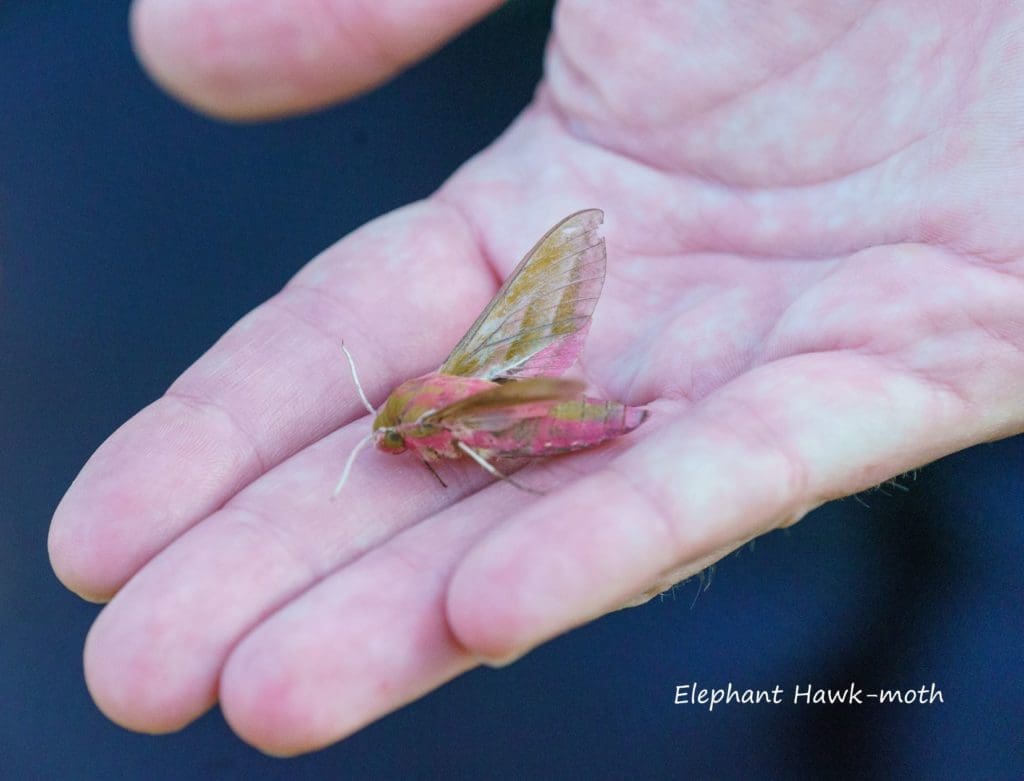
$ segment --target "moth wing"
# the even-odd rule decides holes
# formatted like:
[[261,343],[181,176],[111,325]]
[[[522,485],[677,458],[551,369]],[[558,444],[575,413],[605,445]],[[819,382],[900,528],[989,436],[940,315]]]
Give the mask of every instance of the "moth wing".
[[546,377],[539,377],[503,384],[462,399],[433,413],[421,422],[448,427],[456,424],[465,425],[476,425],[486,418],[496,418],[509,421],[529,417],[543,416],[552,405],[582,396],[584,384],[578,381]]
[[545,234],[508,277],[495,296],[440,368],[441,373],[494,380],[531,378],[543,375],[558,375],[572,364],[583,345],[605,277],[606,253],[604,239],[597,233],[604,217],[600,209],[590,209],[571,214]]

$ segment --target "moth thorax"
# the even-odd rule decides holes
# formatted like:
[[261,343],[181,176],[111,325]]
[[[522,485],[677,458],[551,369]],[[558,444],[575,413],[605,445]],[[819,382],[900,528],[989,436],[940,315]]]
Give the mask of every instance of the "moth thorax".
[[409,403],[408,395],[400,392],[402,386],[391,393],[376,415],[373,424],[373,431],[378,432],[395,427],[402,421],[402,415]]

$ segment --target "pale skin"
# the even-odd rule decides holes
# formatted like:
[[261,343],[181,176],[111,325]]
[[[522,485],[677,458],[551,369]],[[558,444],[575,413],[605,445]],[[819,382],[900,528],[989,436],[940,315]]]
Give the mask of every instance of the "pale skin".
[[[560,633],[678,581],[760,534],[794,522],[828,499],[849,495],[964,447],[1024,431],[1024,9],[1010,4],[863,3],[749,4],[572,2],[559,5],[539,95],[509,131],[426,200],[386,215],[343,239],[307,265],[281,293],[247,315],[176,381],[167,394],[127,422],[92,457],[56,511],[49,540],[53,567],[65,585],[89,600],[108,601],[85,643],[85,674],[93,698],[110,719],[137,731],[164,732],[181,728],[217,702],[240,737],[270,754],[293,754],[329,745],[479,663],[506,663]],[[469,461],[440,465],[447,490],[409,456],[361,455],[340,498],[329,497],[350,449],[370,428],[338,344],[353,351],[370,400],[377,405],[400,381],[436,369],[526,249],[560,217],[587,206],[605,209],[609,273],[580,366],[603,396],[650,407],[653,415],[640,429],[608,446],[531,465],[516,477],[548,492],[539,498],[498,482]],[[132,29],[141,60],[159,82],[199,110],[230,118],[268,117],[317,107],[367,89],[437,46],[496,3],[448,0],[426,14],[408,0],[296,2],[266,12],[257,0],[139,0]]]

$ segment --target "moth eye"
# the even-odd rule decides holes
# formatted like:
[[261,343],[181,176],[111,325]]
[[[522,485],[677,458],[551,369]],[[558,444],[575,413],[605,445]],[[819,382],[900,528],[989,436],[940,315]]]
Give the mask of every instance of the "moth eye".
[[402,453],[406,448],[406,443],[404,437],[398,432],[392,429],[387,429],[383,428],[378,430],[378,447],[390,453]]

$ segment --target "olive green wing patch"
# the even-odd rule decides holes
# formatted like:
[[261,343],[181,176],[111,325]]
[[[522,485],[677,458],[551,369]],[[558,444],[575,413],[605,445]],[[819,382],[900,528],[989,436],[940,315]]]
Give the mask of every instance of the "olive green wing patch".
[[590,209],[569,216],[550,230],[521,261],[439,370],[441,373],[495,380],[558,375],[571,365],[581,349],[605,278],[606,256],[604,239],[597,233],[604,217],[602,210]]

